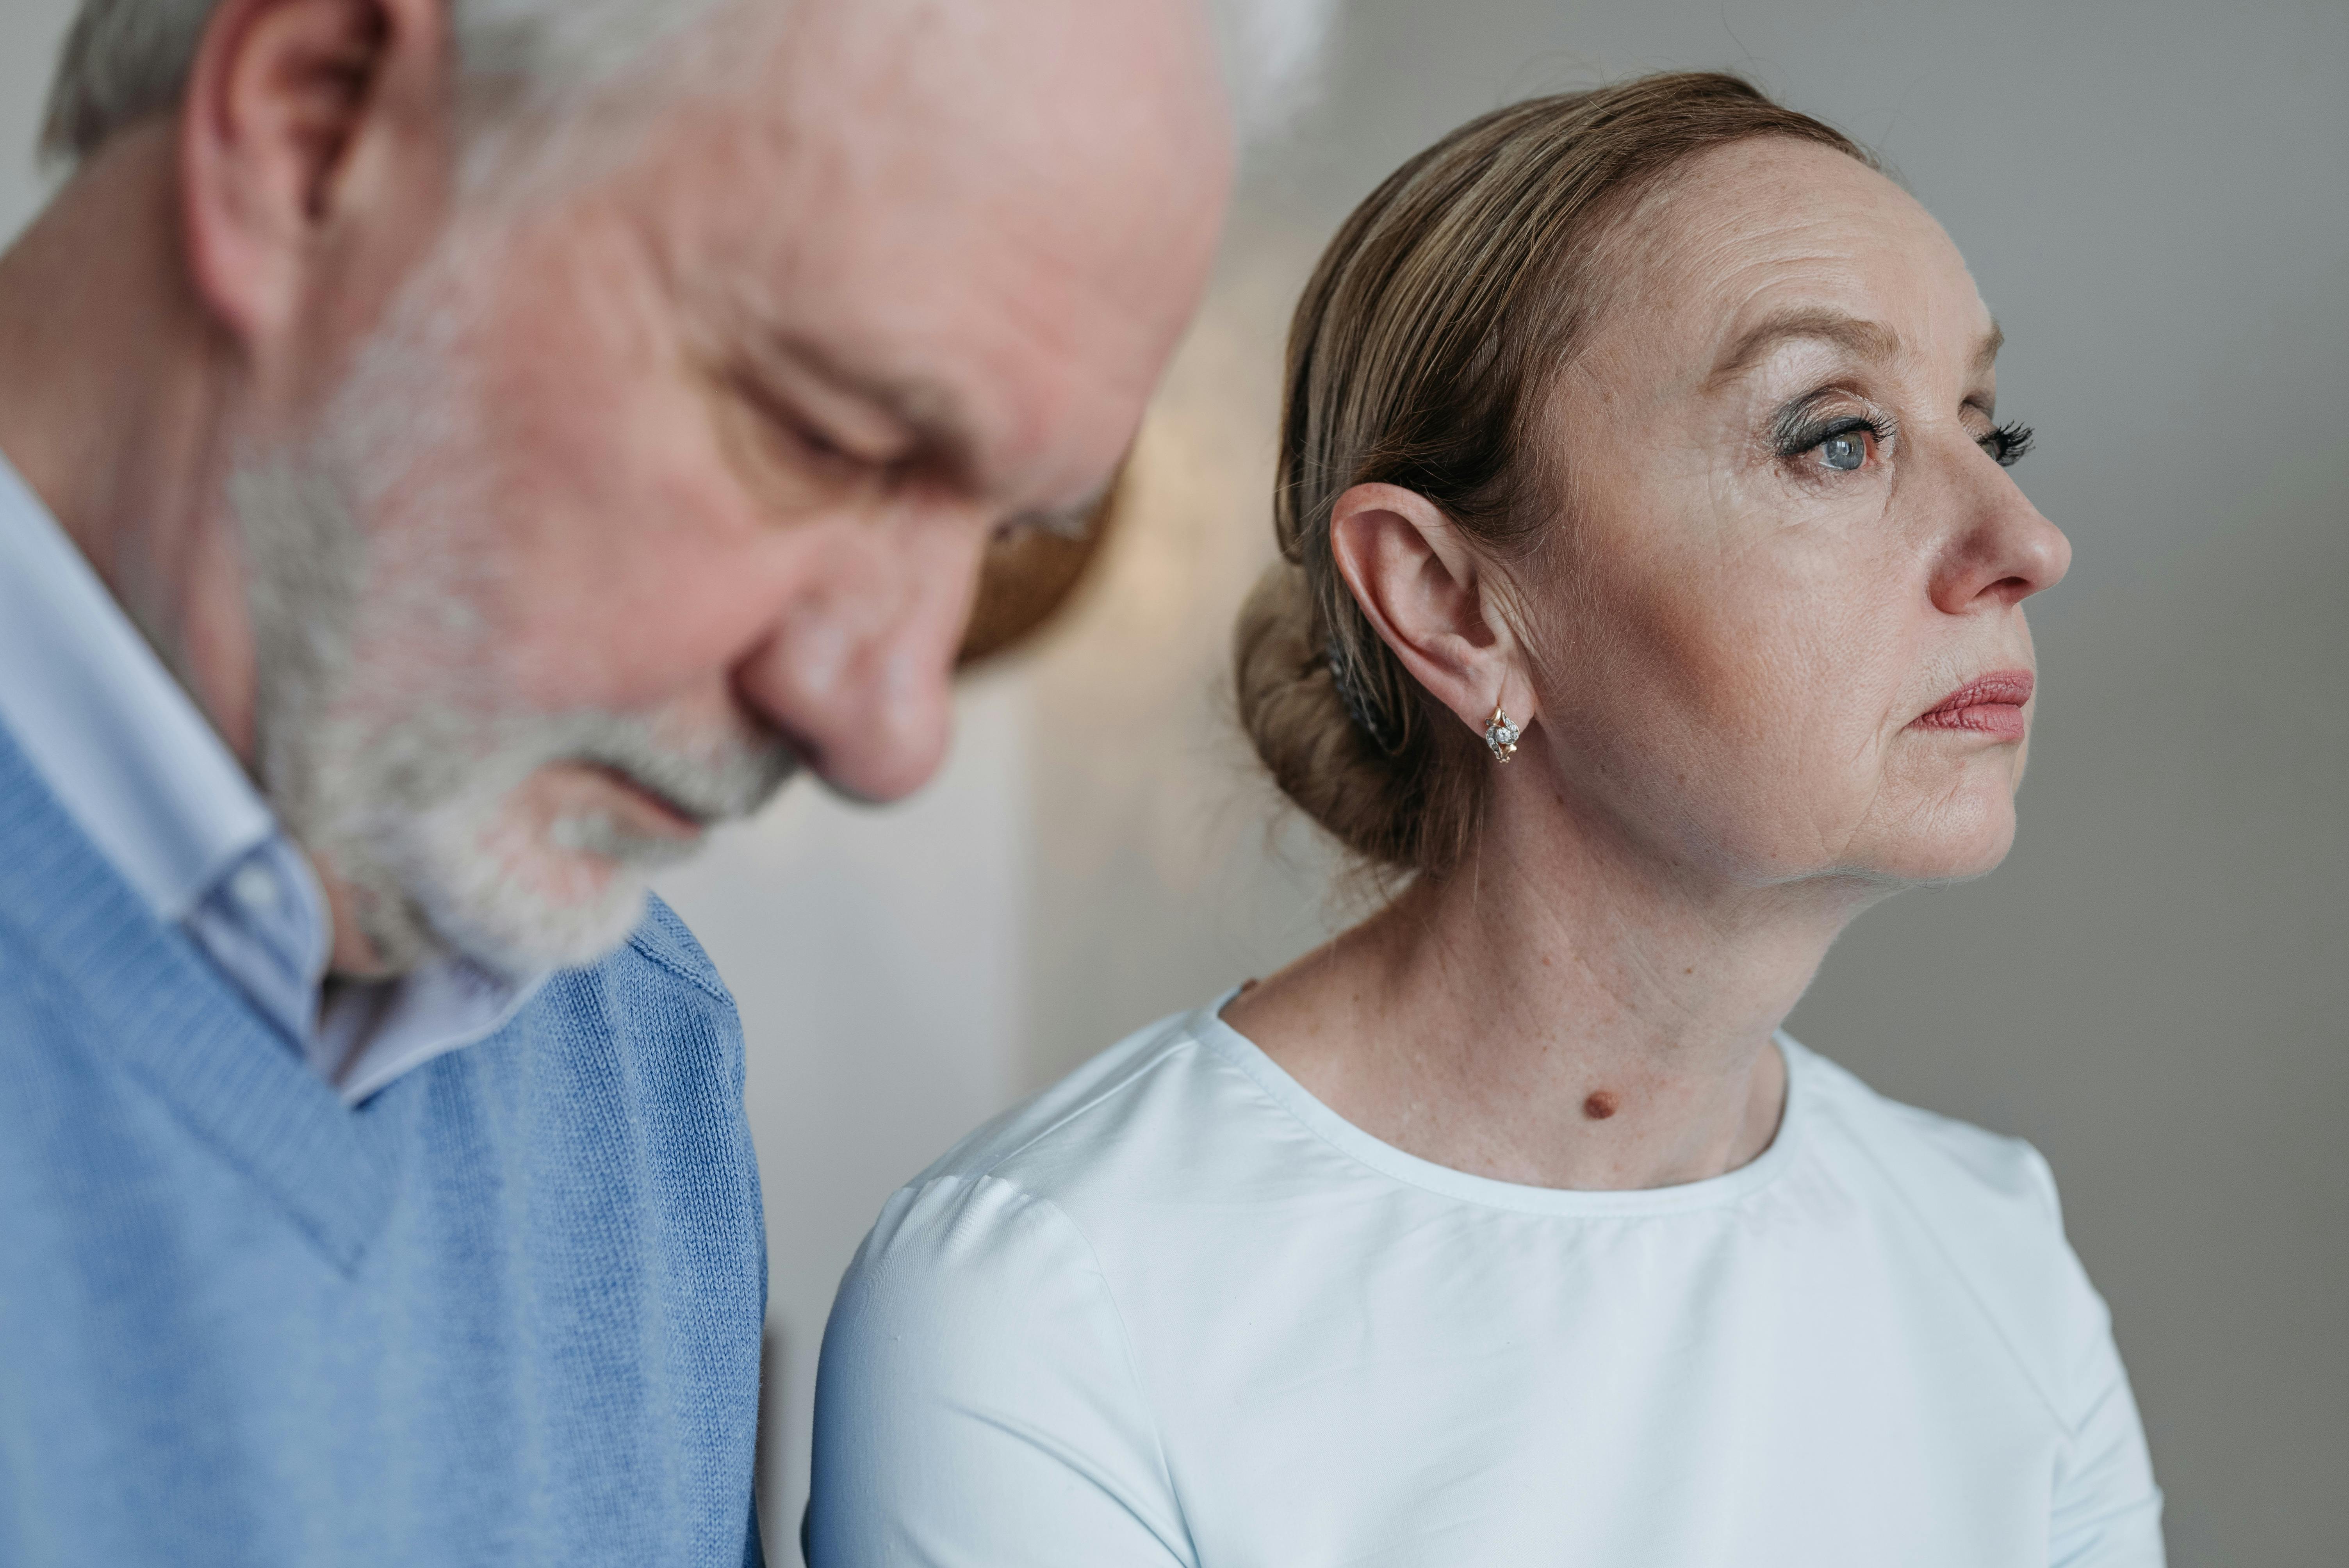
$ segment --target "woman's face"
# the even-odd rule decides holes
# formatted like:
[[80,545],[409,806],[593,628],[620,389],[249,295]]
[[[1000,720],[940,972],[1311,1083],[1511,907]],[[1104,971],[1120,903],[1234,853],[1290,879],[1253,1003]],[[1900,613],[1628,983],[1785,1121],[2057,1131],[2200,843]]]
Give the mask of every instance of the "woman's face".
[[1675,861],[1757,886],[1843,872],[1879,882],[1965,876],[1991,869],[2009,848],[2031,715],[2034,658],[2021,602],[2064,575],[2070,546],[2018,490],[2006,467],[2024,437],[1994,414],[1995,328],[1956,249],[1930,216],[1887,179],[1822,146],[1766,139],[1708,152],[1640,206],[1611,240],[1604,267],[1618,282],[1558,388],[1549,426],[1568,481],[1564,522],[1522,586],[1521,611],[1550,767],[1562,788]]

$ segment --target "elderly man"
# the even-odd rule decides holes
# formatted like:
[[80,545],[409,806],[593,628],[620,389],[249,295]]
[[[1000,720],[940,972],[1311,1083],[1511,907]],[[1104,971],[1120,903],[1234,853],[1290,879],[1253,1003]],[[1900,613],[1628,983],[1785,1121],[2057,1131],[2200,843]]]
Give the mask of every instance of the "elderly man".
[[759,1556],[750,1483],[765,1261],[736,1019],[709,961],[644,883],[718,820],[754,810],[801,764],[856,797],[894,798],[929,776],[947,741],[949,671],[984,544],[1005,528],[1063,528],[1088,513],[1201,286],[1227,182],[1228,140],[1205,27],[1179,0],[84,0],[56,80],[47,138],[73,173],[0,266],[0,1562],[17,1563],[737,1563]]

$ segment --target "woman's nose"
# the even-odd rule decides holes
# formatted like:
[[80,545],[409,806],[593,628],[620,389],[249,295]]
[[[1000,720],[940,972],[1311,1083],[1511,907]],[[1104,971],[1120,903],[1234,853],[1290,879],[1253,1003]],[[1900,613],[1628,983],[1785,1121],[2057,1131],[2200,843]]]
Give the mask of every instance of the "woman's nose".
[[2033,507],[2008,473],[1970,443],[1958,460],[1958,501],[1930,587],[1934,603],[1946,614],[1963,614],[1986,603],[2012,605],[2058,583],[2068,570],[2072,552],[2068,538]]
[[947,522],[893,531],[829,563],[826,581],[809,583],[779,617],[769,637],[738,666],[735,683],[744,703],[785,737],[809,767],[842,793],[870,801],[895,800],[931,779],[944,758],[952,728],[952,681],[957,653],[977,580],[985,538],[984,527]]

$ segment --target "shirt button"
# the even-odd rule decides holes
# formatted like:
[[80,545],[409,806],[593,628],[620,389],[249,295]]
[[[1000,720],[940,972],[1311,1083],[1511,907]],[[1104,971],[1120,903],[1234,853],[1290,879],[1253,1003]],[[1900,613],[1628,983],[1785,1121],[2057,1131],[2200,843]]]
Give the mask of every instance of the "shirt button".
[[230,882],[231,895],[248,910],[256,913],[265,913],[274,910],[279,902],[280,890],[276,880],[267,868],[258,863],[247,863],[234,872]]

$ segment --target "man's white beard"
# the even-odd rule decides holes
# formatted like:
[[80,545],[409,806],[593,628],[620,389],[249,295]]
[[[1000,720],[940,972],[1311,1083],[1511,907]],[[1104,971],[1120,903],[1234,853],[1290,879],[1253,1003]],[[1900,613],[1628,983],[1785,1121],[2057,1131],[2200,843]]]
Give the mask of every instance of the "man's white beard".
[[382,956],[404,968],[436,952],[457,952],[505,976],[523,977],[596,959],[619,945],[641,917],[650,875],[692,852],[690,842],[635,832],[607,810],[573,811],[540,827],[512,811],[513,791],[548,763],[586,764],[616,773],[707,821],[745,816],[765,802],[791,772],[792,758],[781,746],[728,744],[690,753],[661,740],[651,719],[623,714],[477,714],[427,699],[376,726],[332,717],[319,730],[309,758],[316,821],[296,835],[315,844],[354,891],[355,915]]
[[[453,953],[516,980],[596,959],[616,947],[640,920],[651,873],[691,851],[682,841],[636,833],[606,811],[574,813],[537,830],[512,810],[514,790],[548,763],[578,762],[619,775],[708,822],[750,814],[776,791],[796,766],[792,751],[772,734],[686,735],[654,714],[528,711],[500,687],[497,631],[481,612],[496,573],[484,557],[503,531],[489,507],[480,458],[454,440],[465,380],[460,367],[402,328],[398,309],[309,437],[294,449],[256,455],[232,477],[230,500],[241,527],[256,655],[256,762],[264,789],[287,831],[342,882],[348,914],[391,973]],[[396,488],[404,499],[396,524],[373,534],[363,522]]]

